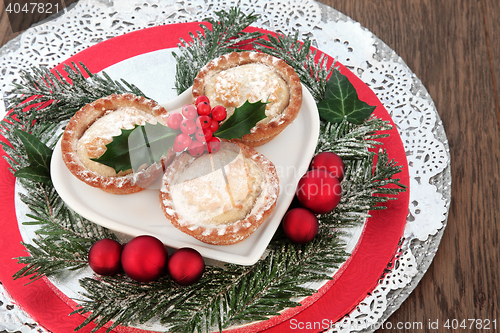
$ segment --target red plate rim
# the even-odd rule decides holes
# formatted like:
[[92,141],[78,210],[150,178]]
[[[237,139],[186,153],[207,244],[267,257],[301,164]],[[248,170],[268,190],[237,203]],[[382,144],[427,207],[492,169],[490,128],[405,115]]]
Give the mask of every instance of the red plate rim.
[[[371,216],[365,224],[362,235],[352,254],[339,272],[316,293],[303,301],[301,306],[283,311],[281,315],[265,321],[229,330],[233,332],[287,332],[293,329],[298,329],[302,332],[313,332],[325,330],[351,311],[377,286],[385,271],[397,252],[406,222],[409,200],[409,190],[398,195],[398,200],[389,201],[386,205],[388,209],[372,211]],[[0,253],[0,279],[15,301],[42,326],[55,333],[72,331],[86,319],[79,315],[68,316],[77,304],[45,278],[27,285],[27,279],[13,280],[11,276],[22,267],[13,258],[26,255],[19,230],[14,203],[15,191],[15,180],[6,162],[0,168],[0,197],[4,204],[0,211],[0,218],[4,230],[0,242],[0,246],[7,250]],[[110,39],[83,50],[56,67],[59,71],[66,64],[83,62],[94,74],[114,64],[137,55],[177,46],[180,38],[190,40],[189,32],[200,31],[199,23],[194,22],[160,26],[140,30]],[[387,111],[372,90],[346,67],[338,64],[341,71],[355,87],[361,100],[377,107],[373,115],[392,123],[393,129],[389,131],[390,137],[380,140],[387,151],[390,159],[396,160],[403,168],[398,177],[403,185],[409,186],[409,172],[404,147],[395,125]],[[139,329],[120,327],[115,332],[148,332]],[[78,332],[89,332],[93,327],[92,323]],[[250,27],[251,30],[267,31]]]

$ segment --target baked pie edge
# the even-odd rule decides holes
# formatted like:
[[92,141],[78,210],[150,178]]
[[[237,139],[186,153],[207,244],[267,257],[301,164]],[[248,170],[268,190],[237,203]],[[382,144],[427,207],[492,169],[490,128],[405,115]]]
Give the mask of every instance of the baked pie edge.
[[[241,143],[223,141],[223,143],[238,145],[244,156],[254,161],[262,172],[266,184],[263,191],[256,200],[264,196],[261,204],[257,211],[252,213],[244,219],[238,221],[228,225],[211,226],[191,224],[187,225],[180,222],[184,219],[179,215],[175,209],[170,191],[171,182],[176,173],[185,165],[188,154],[184,153],[176,157],[165,173],[162,180],[162,187],[160,191],[160,202],[161,208],[165,215],[172,225],[184,233],[189,235],[204,243],[215,245],[229,245],[237,243],[247,238],[261,226],[267,219],[275,208],[279,193],[279,179],[274,164],[263,155],[259,153],[251,147]],[[221,228],[225,231],[221,234]]]
[[154,117],[167,115],[167,111],[161,106],[154,101],[129,93],[119,95],[115,94],[99,99],[86,105],[76,112],[67,125],[62,136],[61,142],[62,158],[69,171],[76,177],[83,182],[91,186],[113,194],[129,194],[138,192],[143,190],[161,176],[165,167],[171,163],[175,156],[173,151],[169,150],[166,157],[163,157],[161,161],[152,165],[145,169],[138,172],[123,176],[117,176],[113,177],[103,176],[85,167],[80,160],[77,154],[78,141],[89,127],[96,121],[103,116],[110,110],[116,110],[121,107],[133,107],[146,112],[150,112]]
[[297,116],[302,104],[302,85],[299,77],[295,70],[283,60],[273,56],[263,53],[253,52],[233,52],[222,56],[213,60],[201,69],[194,81],[192,91],[194,99],[205,94],[205,80],[219,72],[225,70],[238,66],[253,63],[261,63],[275,69],[287,84],[289,88],[289,104],[281,114],[274,119],[267,123],[259,123],[252,129],[250,134],[246,134],[240,139],[232,139],[236,142],[240,142],[252,147],[256,147],[264,144],[270,141],[285,129]]

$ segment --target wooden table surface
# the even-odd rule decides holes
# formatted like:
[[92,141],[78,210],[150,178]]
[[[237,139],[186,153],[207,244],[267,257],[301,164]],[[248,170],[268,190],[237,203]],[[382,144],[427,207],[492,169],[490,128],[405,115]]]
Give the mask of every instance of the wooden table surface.
[[[388,320],[394,328],[399,323],[423,323],[424,330],[381,329],[377,332],[449,332],[441,325],[447,320],[496,320],[497,330],[500,331],[500,277],[500,246],[499,242],[500,204],[500,0],[323,0],[322,1],[357,21],[372,32],[392,48],[406,63],[421,81],[432,97],[444,125],[449,142],[451,155],[452,199],[448,223],[438,251],[431,266],[415,290],[403,304]],[[3,6],[0,0],[0,46],[16,36],[12,31]],[[440,330],[428,330],[428,322],[440,321]],[[472,328],[455,330],[457,332],[496,332]],[[36,22],[40,17],[26,15],[24,19]],[[75,1],[65,1],[67,5]]]

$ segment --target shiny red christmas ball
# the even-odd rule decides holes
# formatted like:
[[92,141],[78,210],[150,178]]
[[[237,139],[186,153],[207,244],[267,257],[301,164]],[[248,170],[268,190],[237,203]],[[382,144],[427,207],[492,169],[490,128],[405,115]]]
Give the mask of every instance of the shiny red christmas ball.
[[340,200],[342,192],[342,189],[338,178],[333,175],[329,172],[323,169],[314,169],[309,171],[300,179],[296,192],[297,198],[301,206],[311,210],[314,214],[323,214],[331,211],[336,207]]
[[143,235],[134,238],[125,245],[122,252],[121,260],[122,266],[126,274],[131,278],[140,282],[149,282],[158,279],[164,272],[166,266],[168,255],[167,250],[163,243],[155,237],[147,235]]
[[345,167],[344,163],[340,156],[332,152],[323,152],[316,155],[313,159],[311,163],[311,169],[323,169],[328,171],[338,178],[339,180],[343,179]]
[[286,235],[288,239],[297,244],[304,244],[312,241],[317,234],[319,229],[319,225],[318,221],[316,217],[310,210],[303,208],[294,208],[289,211],[285,216],[282,222],[282,226]]
[[91,268],[95,273],[108,276],[116,274],[120,271],[121,267],[120,260],[122,251],[122,247],[117,241],[110,239],[103,239],[96,242],[91,248],[88,255],[88,261]]
[[184,286],[193,284],[199,280],[203,274],[205,268],[205,264],[203,258],[198,251],[191,248],[181,248],[173,253],[168,261],[167,267],[169,275],[177,283]]

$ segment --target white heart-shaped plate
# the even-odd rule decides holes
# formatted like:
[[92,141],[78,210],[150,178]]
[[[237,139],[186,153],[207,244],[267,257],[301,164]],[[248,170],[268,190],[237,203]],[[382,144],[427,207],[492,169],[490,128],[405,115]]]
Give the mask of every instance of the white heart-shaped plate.
[[[275,163],[280,183],[280,193],[275,210],[271,215],[250,237],[236,244],[220,246],[205,244],[178,230],[166,219],[160,207],[159,194],[159,181],[143,191],[128,195],[113,195],[85,184],[72,175],[63,162],[60,141],[56,144],[51,163],[51,175],[54,186],[61,198],[76,212],[90,221],[115,231],[132,236],[147,234],[156,237],[168,246],[173,248],[190,247],[196,249],[204,257],[226,262],[244,265],[254,264],[262,255],[278,227],[294,196],[297,183],[308,168],[315,151],[319,134],[319,116],[315,101],[309,91],[303,85],[303,104],[295,121],[270,142],[255,149]],[[174,110],[192,102],[191,88],[169,102],[161,104],[169,111]]]

